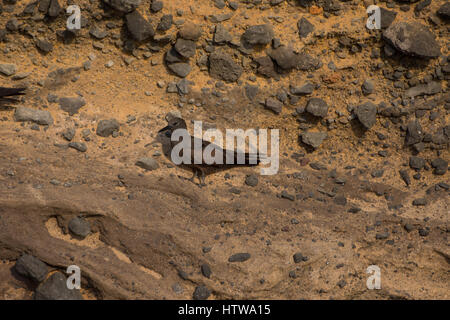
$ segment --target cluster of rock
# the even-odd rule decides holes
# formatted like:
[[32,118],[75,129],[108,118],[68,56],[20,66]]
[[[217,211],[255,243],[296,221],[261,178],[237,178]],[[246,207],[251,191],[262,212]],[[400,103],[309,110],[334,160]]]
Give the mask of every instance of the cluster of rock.
[[34,256],[27,254],[23,254],[15,263],[14,270],[19,275],[30,280],[33,284],[37,286],[34,293],[34,300],[83,300],[83,297],[78,289],[69,289],[67,285],[67,279],[65,275],[59,271],[49,275],[49,267],[43,262]]
[[189,63],[189,59],[196,55],[196,42],[201,36],[202,32],[200,28],[196,25],[192,23],[185,23],[181,28],[178,33],[178,37],[173,47],[166,53],[165,57],[165,61],[168,67],[172,72],[178,76],[183,78],[187,76],[191,71],[191,67]]

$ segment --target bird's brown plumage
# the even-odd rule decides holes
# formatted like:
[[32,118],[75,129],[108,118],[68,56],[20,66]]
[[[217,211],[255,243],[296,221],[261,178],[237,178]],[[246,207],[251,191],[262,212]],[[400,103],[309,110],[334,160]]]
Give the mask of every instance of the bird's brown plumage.
[[[201,173],[200,182],[204,184],[205,177],[210,174],[215,173],[235,167],[244,167],[257,166],[261,161],[261,157],[256,154],[244,153],[244,163],[238,163],[238,156],[243,153],[234,150],[230,151],[208,141],[203,140],[199,141],[200,139],[196,137],[190,136],[191,140],[191,162],[188,164],[183,163],[178,166],[182,168],[192,170],[194,174],[191,180],[193,180],[198,173]],[[171,137],[173,132],[178,129],[187,129],[186,123],[183,119],[176,117],[167,118],[168,125],[160,130],[158,134],[158,141],[162,143],[165,156],[172,160],[171,156],[172,150],[177,144],[182,142],[182,140],[178,141],[172,141]],[[216,151],[218,152],[222,151],[223,156],[222,163],[216,163],[208,164],[203,161],[199,164],[194,164],[194,147],[196,143],[201,144],[202,148],[201,147],[202,156],[204,150],[207,146],[211,146],[213,150],[211,155],[214,157]],[[232,154],[233,164],[226,164],[226,156],[229,151]],[[179,155],[181,158],[183,155],[182,150]]]

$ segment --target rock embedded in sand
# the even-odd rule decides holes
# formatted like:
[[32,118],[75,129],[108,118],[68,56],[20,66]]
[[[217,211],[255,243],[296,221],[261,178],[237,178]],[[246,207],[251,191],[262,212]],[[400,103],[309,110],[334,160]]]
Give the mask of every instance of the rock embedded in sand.
[[8,63],[3,63],[5,64],[0,64],[0,73],[6,76],[10,76],[15,74],[17,71],[17,65]]
[[49,111],[43,110],[38,110],[21,106],[17,106],[19,107],[16,107],[14,115],[15,121],[21,122],[25,121],[29,121],[34,122],[40,125],[52,125],[53,123],[53,119]]
[[230,55],[224,52],[212,52],[209,57],[209,72],[212,77],[224,80],[224,81],[233,82],[238,80],[243,72],[243,68],[236,62],[233,59]]
[[191,22],[187,22],[183,24],[183,25],[180,29],[178,34],[180,38],[187,40],[191,40],[196,41],[201,37],[202,33],[202,32],[201,28],[197,25]]
[[38,39],[36,42],[36,47],[42,51],[44,53],[48,53],[52,51],[53,51],[53,44],[49,41],[46,39]]
[[386,41],[396,49],[404,54],[414,56],[426,58],[437,58],[440,54],[440,47],[435,38],[435,35],[426,27],[418,23],[412,23],[400,22],[390,26],[390,27],[383,31],[383,36]]
[[119,130],[120,126],[116,119],[109,119],[107,120],[100,120],[97,127],[96,134],[102,137],[106,137],[111,136],[114,132]]
[[69,289],[67,285],[67,279],[61,272],[57,272],[52,275],[45,281],[40,284],[36,289],[34,297],[35,300],[84,300],[79,290],[75,289]]
[[161,11],[163,9],[164,5],[162,1],[156,0],[152,0],[150,8],[152,12],[156,13],[157,12]]
[[167,66],[173,73],[182,78],[185,78],[191,71],[191,67],[189,63],[179,62],[177,63],[168,64]]
[[68,224],[68,228],[72,235],[73,235],[78,238],[83,239],[88,236],[91,232],[90,224],[89,221],[88,221],[83,218],[78,217],[74,217],[76,218],[71,219]]
[[327,103],[323,100],[319,98],[313,98],[309,99],[306,107],[306,111],[314,116],[323,118],[327,116],[328,111],[328,107]]
[[445,160],[441,158],[437,158],[433,160],[432,159],[431,165],[434,169],[433,173],[436,175],[443,175],[447,172],[448,168],[448,162]]
[[15,271],[21,275],[34,281],[38,282],[42,282],[46,277],[48,273],[48,269],[47,265],[40,260],[33,256],[28,254],[25,254],[19,258],[16,263],[14,267]]
[[320,146],[327,137],[327,133],[325,132],[305,132],[301,134],[301,136],[302,142],[316,149]]
[[285,46],[281,46],[276,49],[269,51],[269,55],[276,63],[281,69],[288,70],[293,68],[297,66],[298,64],[298,57],[293,50],[293,49]]
[[265,102],[265,106],[267,110],[268,109],[272,111],[276,114],[280,114],[281,113],[283,104],[278,100],[274,98],[267,98]]
[[250,259],[251,255],[248,253],[236,253],[238,254],[233,254],[233,255],[229,257],[228,262],[244,262]]
[[185,58],[189,58],[195,55],[196,49],[196,45],[195,41],[191,40],[185,40],[187,39],[178,38],[174,46],[174,48],[181,56]]
[[365,128],[365,129],[369,129],[373,127],[373,125],[375,125],[377,117],[377,106],[371,102],[367,102],[355,108],[355,113],[359,121]]
[[299,32],[300,38],[304,38],[308,36],[313,30],[314,32],[314,25],[308,21],[305,17],[302,17],[298,22],[297,24]]
[[249,174],[251,175],[247,175],[245,180],[245,184],[249,186],[254,187],[258,185],[258,176],[255,174]]
[[407,125],[407,129],[406,133],[405,142],[407,146],[413,145],[422,141],[423,137],[423,133],[422,128],[419,122],[417,120],[415,121],[410,121]]
[[103,0],[103,2],[107,4],[113,8],[121,12],[126,13],[132,12],[134,10],[140,5],[141,1],[142,0]]
[[160,31],[166,31],[170,29],[173,23],[173,16],[170,14],[166,14],[161,17],[160,21],[157,26],[157,30]]
[[264,45],[268,44],[272,41],[273,37],[273,31],[271,26],[267,24],[262,25],[249,26],[242,36],[241,40],[245,46]]
[[159,166],[156,160],[152,158],[144,157],[142,158],[141,158],[136,162],[136,166],[137,166],[150,171],[155,170],[159,168]]
[[144,41],[154,36],[155,32],[151,24],[137,11],[133,11],[125,16],[126,24],[128,30],[135,40],[140,41]]
[[206,300],[211,294],[211,292],[206,286],[202,285],[201,286],[197,286],[193,294],[193,299],[196,300]]
[[51,0],[48,10],[48,16],[54,18],[58,16],[62,11],[62,9],[58,1],[59,0]]
[[298,263],[303,261],[304,262],[308,261],[308,257],[304,256],[303,255],[302,253],[298,252],[299,253],[295,253],[293,256],[294,263]]
[[294,95],[306,95],[311,94],[314,90],[315,86],[312,83],[308,82],[299,87],[292,85],[290,85],[290,93]]
[[85,100],[81,97],[63,97],[58,100],[61,110],[65,111],[71,115],[71,116],[77,113],[78,113],[79,109],[85,105],[86,104]]
[[407,97],[413,97],[425,95],[433,95],[438,93],[441,92],[442,88],[441,83],[436,81],[432,81],[425,84],[419,84],[415,86],[408,89],[405,93]]
[[87,145],[86,147],[85,143],[79,142],[70,142],[68,145],[68,147],[72,148],[80,152],[84,152],[83,153],[87,151]]

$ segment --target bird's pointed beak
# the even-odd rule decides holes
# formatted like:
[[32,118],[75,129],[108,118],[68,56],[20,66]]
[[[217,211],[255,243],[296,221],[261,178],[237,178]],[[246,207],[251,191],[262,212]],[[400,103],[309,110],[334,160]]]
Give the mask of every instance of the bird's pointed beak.
[[158,131],[158,133],[160,133],[169,129],[171,129],[171,128],[169,125],[165,127]]

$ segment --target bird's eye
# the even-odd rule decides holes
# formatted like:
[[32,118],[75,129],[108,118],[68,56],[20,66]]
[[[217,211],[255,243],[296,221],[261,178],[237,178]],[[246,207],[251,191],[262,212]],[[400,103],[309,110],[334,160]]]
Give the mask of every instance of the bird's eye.
[[171,137],[171,132],[170,131],[166,131],[165,134],[167,137]]

